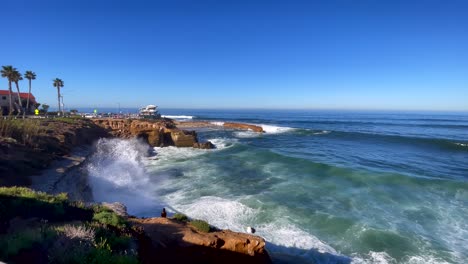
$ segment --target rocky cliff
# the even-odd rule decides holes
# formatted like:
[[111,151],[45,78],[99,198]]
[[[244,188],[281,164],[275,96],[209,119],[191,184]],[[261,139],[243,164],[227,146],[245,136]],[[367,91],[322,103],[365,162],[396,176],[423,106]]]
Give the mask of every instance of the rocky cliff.
[[155,258],[161,262],[180,263],[255,263],[259,264],[266,263],[271,263],[269,256],[265,248],[265,240],[258,236],[226,230],[205,233],[199,231],[188,223],[181,222],[173,219],[163,218],[150,218],[146,219],[132,218],[128,218],[132,224],[141,228],[149,240],[145,243],[140,244],[140,254],[143,263],[154,263]]
[[59,157],[69,154],[72,149],[78,146],[89,144],[100,138],[109,136],[108,131],[88,120],[78,119],[42,119],[40,120],[11,120],[12,124],[20,124],[34,128],[29,130],[22,127],[15,132],[10,137],[0,136],[0,186],[29,185],[31,182],[28,176],[36,174],[40,171],[49,166],[51,162]]
[[189,131],[178,129],[175,124],[171,119],[151,120],[147,120],[137,119],[133,120],[129,119],[92,119],[95,124],[108,130],[111,135],[122,138],[129,138],[136,137],[144,139],[149,145],[153,146],[164,147],[169,146],[184,147],[207,148],[213,148],[214,146],[208,142],[199,144],[196,132],[194,131]]

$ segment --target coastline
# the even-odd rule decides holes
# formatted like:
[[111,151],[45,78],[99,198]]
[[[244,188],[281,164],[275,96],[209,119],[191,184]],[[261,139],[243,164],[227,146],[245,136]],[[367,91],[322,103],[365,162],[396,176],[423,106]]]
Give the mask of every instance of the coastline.
[[[198,237],[194,240],[181,242],[178,236],[168,234],[167,241],[173,241],[157,251],[160,253],[142,256],[142,263],[148,263],[153,262],[155,257],[164,258],[171,252],[180,258],[189,261],[195,256],[207,263],[216,263],[220,261],[228,263],[237,263],[241,260],[247,263],[271,263],[270,259],[264,247],[266,241],[256,236],[251,236],[247,239],[239,240],[238,236],[243,234],[229,231],[222,231],[222,239],[215,233],[202,234],[191,229],[172,221],[172,226],[178,226],[179,231],[183,229],[185,233],[190,233],[189,237]],[[61,155],[54,155],[50,162],[41,169],[32,174],[25,173],[22,177],[30,178],[29,185],[35,190],[51,194],[68,193],[68,200],[73,201],[84,202],[90,205],[95,204],[92,193],[84,167],[94,150],[90,143],[89,133],[82,133],[81,129],[91,124],[87,121],[84,126],[74,126],[66,132],[79,137],[85,135],[86,139],[80,138],[73,138],[61,141],[66,147]],[[148,228],[155,227],[163,223],[156,219],[149,225],[147,220],[131,217],[134,224]],[[132,136],[141,138],[148,144],[147,137],[142,136],[141,132],[150,134],[154,131],[162,131],[158,126],[151,129],[144,127]],[[95,142],[102,134],[107,136],[111,131],[108,127],[98,126],[106,130],[99,130],[95,138],[91,143]],[[143,241],[149,237],[151,238],[143,227],[144,237],[139,236]],[[216,243],[205,241],[210,241],[207,237],[216,238]],[[10,229],[17,224],[11,220],[9,225]],[[254,241],[255,249],[247,249]],[[185,250],[183,254],[177,254],[181,249]],[[200,145],[195,135],[194,142]],[[123,139],[130,138],[126,134]],[[188,243],[194,245],[187,248]],[[163,219],[167,224],[168,219]],[[191,143],[186,146],[194,145]],[[177,141],[173,144],[177,145]]]

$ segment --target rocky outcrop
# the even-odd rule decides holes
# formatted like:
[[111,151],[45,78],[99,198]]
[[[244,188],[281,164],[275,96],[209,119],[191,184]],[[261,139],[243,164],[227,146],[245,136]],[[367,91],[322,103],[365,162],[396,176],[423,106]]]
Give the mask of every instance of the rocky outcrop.
[[166,218],[155,218],[141,219],[136,218],[129,219],[132,224],[144,230],[145,235],[148,237],[148,244],[144,245],[140,245],[140,254],[143,258],[143,263],[149,263],[153,260],[158,259],[162,263],[169,261],[173,263],[272,263],[265,248],[265,240],[257,236],[225,230],[206,233],[199,232],[189,224]]
[[[99,138],[109,136],[108,131],[88,120],[78,119],[70,119],[65,121],[60,119],[39,119],[29,123],[35,127],[34,135],[25,135],[25,132],[21,131],[12,135],[13,138],[0,138],[0,185],[5,186],[19,185],[23,186],[31,184],[31,180],[28,176],[37,174],[42,170],[48,167],[54,160],[65,155],[69,155],[72,149],[76,147],[92,143]],[[28,140],[24,139],[27,136]]]
[[193,148],[208,149],[212,149],[217,147],[212,143],[209,141],[206,142],[202,143],[195,143],[193,144]]
[[151,120],[144,120],[138,119],[134,120],[128,119],[93,119],[94,123],[106,129],[114,136],[122,138],[130,138],[135,137],[142,138],[152,146],[164,147],[168,146],[204,148],[213,147],[213,144],[201,143],[198,142],[196,131],[189,131],[178,129],[171,119]]
[[261,133],[264,132],[263,128],[259,126],[248,124],[227,122],[223,124],[223,127],[228,128],[244,130],[250,130],[252,131]]

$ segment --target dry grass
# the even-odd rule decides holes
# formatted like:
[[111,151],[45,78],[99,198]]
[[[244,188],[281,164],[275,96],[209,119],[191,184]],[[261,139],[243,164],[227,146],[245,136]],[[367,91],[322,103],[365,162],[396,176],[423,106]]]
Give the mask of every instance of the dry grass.
[[95,238],[95,230],[91,227],[87,227],[83,225],[76,226],[72,225],[65,225],[63,228],[63,234],[67,237],[71,239],[78,239],[82,241],[86,241],[93,242]]
[[40,120],[22,119],[10,119],[0,118],[0,137],[8,138],[12,138],[21,143],[30,146],[34,146],[34,139],[38,136],[44,133],[44,129],[41,126]]

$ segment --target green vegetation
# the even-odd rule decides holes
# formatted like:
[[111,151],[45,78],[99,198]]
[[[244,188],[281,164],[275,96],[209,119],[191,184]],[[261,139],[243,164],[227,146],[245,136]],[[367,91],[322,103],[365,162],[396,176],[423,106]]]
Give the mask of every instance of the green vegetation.
[[198,231],[207,233],[210,232],[211,228],[209,224],[205,221],[201,220],[192,220],[194,221],[190,221],[190,224],[198,230]]
[[179,213],[176,213],[172,218],[179,221],[183,222],[187,222],[189,220],[187,216],[183,214]]
[[40,124],[40,120],[26,119],[6,119],[0,118],[0,137],[8,138],[12,138],[21,143],[30,146],[34,146],[34,139],[38,136],[42,135],[44,132],[44,128]]
[[10,116],[13,112],[12,90],[12,85],[14,72],[17,71],[15,70],[17,69],[10,65],[6,65],[8,66],[2,66],[1,75],[1,77],[7,78],[9,86],[9,114]]
[[126,222],[123,218],[112,211],[110,210],[100,210],[102,211],[95,212],[93,216],[93,220],[102,224],[105,225],[113,226],[119,228],[125,228],[126,226]]
[[64,83],[62,79],[57,78],[53,80],[53,86],[57,88],[58,100],[58,112],[60,113],[62,111],[60,101],[61,98],[60,91],[61,88],[64,87]]
[[22,259],[27,256],[37,254],[51,263],[138,263],[137,255],[134,250],[135,232],[129,226],[125,218],[119,216],[111,210],[101,205],[87,206],[81,202],[69,202],[66,194],[52,195],[22,187],[0,187],[0,260],[8,262],[17,258]]
[[69,116],[67,117],[62,117],[54,118],[53,120],[58,122],[62,122],[70,124],[75,124],[80,120],[85,119],[80,116]]
[[25,78],[28,79],[29,83],[29,90],[27,100],[26,106],[26,110],[23,114],[23,117],[29,109],[29,105],[31,90],[31,81],[36,79],[36,74],[34,72],[30,71],[26,71],[24,75]]

